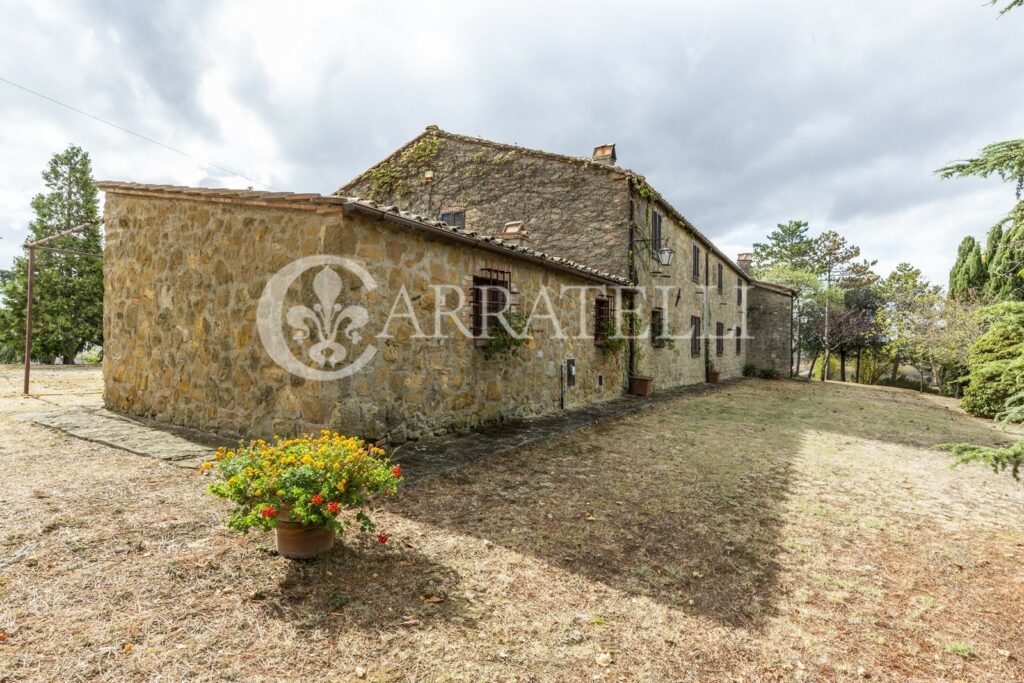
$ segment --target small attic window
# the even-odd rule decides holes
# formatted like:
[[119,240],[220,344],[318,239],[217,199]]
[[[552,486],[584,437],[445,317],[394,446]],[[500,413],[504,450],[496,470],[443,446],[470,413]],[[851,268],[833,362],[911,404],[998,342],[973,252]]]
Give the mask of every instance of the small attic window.
[[465,210],[452,210],[454,211],[442,212],[440,215],[440,220],[448,225],[448,226],[460,228],[465,228]]
[[506,222],[501,234],[508,235],[519,235],[525,233],[525,226],[523,221]]

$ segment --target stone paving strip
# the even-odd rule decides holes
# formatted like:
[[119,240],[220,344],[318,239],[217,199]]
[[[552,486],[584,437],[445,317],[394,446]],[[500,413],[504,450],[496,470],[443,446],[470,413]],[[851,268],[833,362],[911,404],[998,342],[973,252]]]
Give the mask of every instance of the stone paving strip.
[[[401,463],[407,482],[416,482],[449,473],[479,461],[507,454],[531,444],[659,405],[683,396],[713,391],[744,380],[731,380],[716,385],[708,384],[686,386],[664,391],[649,397],[626,396],[609,401],[538,417],[502,423],[474,431],[426,438],[399,445],[394,452],[394,462]],[[123,415],[98,407],[73,406],[47,412],[20,414],[18,418],[61,431],[71,436],[168,462],[179,467],[192,468],[209,459],[217,446],[234,443],[233,439],[160,423],[143,418]]]

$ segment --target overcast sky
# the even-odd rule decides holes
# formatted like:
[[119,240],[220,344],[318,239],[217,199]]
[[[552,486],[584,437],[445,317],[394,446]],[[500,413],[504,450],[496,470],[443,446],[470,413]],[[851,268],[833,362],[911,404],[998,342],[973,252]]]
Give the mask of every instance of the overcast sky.
[[[280,190],[330,192],[433,123],[452,131],[566,154],[587,155],[598,143],[617,142],[620,164],[638,171],[729,255],[748,249],[779,223],[795,217],[810,221],[813,233],[831,227],[850,237],[884,272],[907,260],[943,285],[962,236],[981,235],[1013,204],[1013,188],[997,179],[939,181],[931,172],[947,161],[972,155],[987,142],[1024,137],[1024,8],[1001,17],[981,0],[712,1],[653,4],[617,2],[341,2],[301,5],[242,2],[146,3],[31,1],[0,3],[0,76]],[[91,153],[96,178],[207,186],[264,187],[136,138],[0,82],[0,265],[6,266],[25,238],[32,196],[43,189],[40,174],[51,154],[74,142]]]

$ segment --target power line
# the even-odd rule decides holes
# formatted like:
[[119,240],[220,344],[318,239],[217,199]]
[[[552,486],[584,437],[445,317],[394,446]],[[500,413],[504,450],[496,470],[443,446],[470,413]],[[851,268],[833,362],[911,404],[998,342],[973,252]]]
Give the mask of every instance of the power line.
[[247,176],[229,168],[201,159],[181,150],[97,116],[89,113],[51,97],[4,78],[0,77],[1,81],[21,90],[34,95],[87,117],[153,144],[164,148],[205,165],[212,167],[248,181],[262,185],[271,190],[277,190],[267,183]]

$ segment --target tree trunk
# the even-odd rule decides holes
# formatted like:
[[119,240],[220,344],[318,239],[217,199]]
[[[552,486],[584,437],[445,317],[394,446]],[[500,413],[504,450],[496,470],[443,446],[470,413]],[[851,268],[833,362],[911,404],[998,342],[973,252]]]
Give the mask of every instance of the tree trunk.
[[846,383],[846,352],[845,348],[840,351],[840,381]]
[[829,377],[831,352],[830,349],[826,348],[824,356],[824,360],[823,364],[821,381],[825,382]]
[[808,378],[809,380],[813,379],[813,372],[820,352],[816,350],[812,357],[808,374]]
[[890,379],[891,384],[895,384],[896,380],[898,376],[899,363],[899,359],[897,356],[893,361]]
[[855,362],[854,383],[861,383],[861,360],[863,348],[858,348]]

